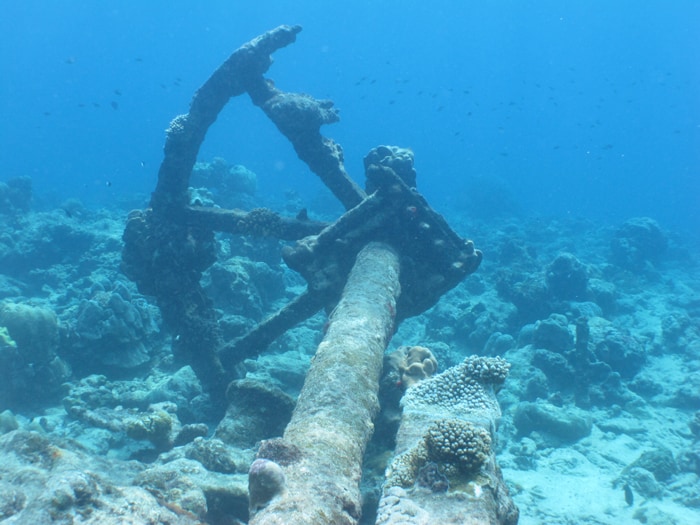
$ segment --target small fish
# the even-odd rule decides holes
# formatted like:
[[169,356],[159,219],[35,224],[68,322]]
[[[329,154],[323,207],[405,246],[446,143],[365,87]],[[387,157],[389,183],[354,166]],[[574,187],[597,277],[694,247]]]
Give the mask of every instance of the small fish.
[[119,109],[119,105],[118,102],[114,101],[111,101],[110,105],[114,110],[118,110]]
[[631,488],[628,482],[623,487],[625,498],[626,503],[631,507],[634,503],[634,496]]
[[121,90],[117,89],[116,89],[113,91],[115,95],[119,96],[123,95],[122,94]]
[[105,182],[105,184],[107,187],[111,187],[112,186],[112,182],[108,180],[108,181]]

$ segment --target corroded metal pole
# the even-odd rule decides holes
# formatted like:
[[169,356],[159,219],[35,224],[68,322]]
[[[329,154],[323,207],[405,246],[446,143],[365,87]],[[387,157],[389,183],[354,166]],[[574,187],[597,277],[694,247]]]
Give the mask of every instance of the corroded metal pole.
[[[272,447],[261,446],[258,458],[276,462],[274,466],[257,463],[250,476],[251,506],[251,525],[283,524],[288,525],[331,524],[337,525],[356,524],[360,517],[361,504],[359,487],[362,461],[366,445],[373,431],[373,419],[379,408],[377,396],[384,351],[393,333],[396,301],[400,292],[398,254],[384,243],[370,243],[359,252],[338,305],[331,315],[326,335],[317,350],[291,420],[280,443]],[[277,467],[281,465],[283,477]]]

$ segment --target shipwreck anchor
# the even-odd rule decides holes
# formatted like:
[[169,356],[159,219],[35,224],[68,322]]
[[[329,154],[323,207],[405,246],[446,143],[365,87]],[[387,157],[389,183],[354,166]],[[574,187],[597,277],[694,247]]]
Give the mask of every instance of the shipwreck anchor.
[[[164,157],[148,209],[130,212],[125,230],[122,269],[138,286],[142,293],[154,296],[163,314],[165,324],[175,332],[173,351],[191,366],[214,402],[223,402],[226,385],[236,377],[236,364],[263,351],[279,335],[323,308],[332,312],[324,339],[319,346],[282,443],[298,453],[295,460],[281,469],[256,467],[251,483],[269,470],[284,487],[269,491],[252,486],[251,523],[311,523],[356,524],[360,517],[359,484],[362,460],[378,407],[377,394],[383,354],[397,325],[408,317],[421,314],[478,267],[483,257],[471,241],[461,238],[417,191],[411,151],[389,146],[377,146],[365,158],[366,190],[361,189],[345,172],[341,146],[320,134],[320,126],[339,121],[332,102],[279,90],[264,75],[272,63],[271,53],[294,42],[300,26],[281,26],[258,37],[236,50],[194,95],[188,114],[175,117],[167,131]],[[205,134],[229,99],[247,93],[293,144],[298,155],[343,204],[347,212],[330,224],[282,216],[268,209],[226,210],[190,205],[188,193],[189,178]],[[284,263],[304,277],[308,285],[305,292],[239,339],[224,342],[213,305],[199,283],[203,272],[216,261],[215,231],[297,241],[283,250]]]

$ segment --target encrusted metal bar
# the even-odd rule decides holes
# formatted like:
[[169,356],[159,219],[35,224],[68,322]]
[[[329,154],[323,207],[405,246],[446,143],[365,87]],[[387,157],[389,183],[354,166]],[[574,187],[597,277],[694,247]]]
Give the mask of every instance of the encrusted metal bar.
[[296,325],[312,316],[326,305],[327,298],[325,294],[308,290],[301,294],[274,314],[262,321],[246,334],[240,338],[226,344],[219,350],[219,358],[226,369],[233,370],[237,364],[247,358],[256,357],[278,337]]
[[151,200],[151,207],[155,210],[165,209],[170,213],[180,214],[188,203],[187,190],[190,176],[200,147],[210,126],[214,123],[219,113],[232,97],[242,95],[248,87],[259,81],[272,63],[271,53],[294,42],[302,27],[282,25],[252,40],[235,51],[210,77],[195,94],[187,114],[178,116],[172,121],[167,131],[166,141],[164,149],[165,155],[160,167],[157,185]]
[[235,51],[212,75],[194,95],[188,114],[179,116],[172,121],[168,130],[156,188],[152,195],[150,210],[134,212],[130,215],[124,234],[125,245],[122,257],[122,271],[136,282],[143,293],[155,296],[166,324],[175,333],[173,348],[177,356],[190,364],[205,388],[210,392],[214,403],[224,403],[226,385],[230,375],[222,366],[217,353],[222,341],[215,310],[200,284],[201,275],[216,259],[213,226],[197,220],[203,215],[188,214],[195,224],[187,224],[189,198],[188,193],[189,180],[199,149],[208,129],[230,98],[241,94],[263,76],[272,62],[270,53],[293,42],[301,28],[297,26],[281,26],[256,38]]
[[260,107],[276,125],[282,134],[290,140],[297,154],[324,183],[347,209],[354,207],[366,197],[366,193],[350,178],[345,170],[342,148],[335,141],[320,134],[320,126],[336,122],[340,119],[331,100],[318,100],[308,95],[284,92],[278,89],[268,80],[260,78],[248,91],[254,104]]
[[234,234],[251,235],[259,237],[271,237],[283,240],[296,240],[319,233],[328,224],[321,222],[304,219],[284,217],[266,208],[259,208],[249,211],[215,208],[187,207],[185,211],[185,223],[190,226],[209,228],[215,231]]
[[400,294],[398,254],[386,244],[370,242],[358,255],[338,304],[330,318],[326,335],[317,350],[283,439],[286,446],[275,448],[299,451],[292,462],[289,457],[271,457],[263,446],[257,457],[270,463],[268,471],[283,474],[274,478],[281,485],[272,491],[267,487],[275,481],[261,475],[257,468],[252,471],[249,484],[251,495],[251,525],[285,524],[290,525],[326,524],[349,525],[358,523],[361,514],[360,483],[363,455],[373,429],[372,421],[379,408],[377,395],[384,351],[393,333],[396,300]]

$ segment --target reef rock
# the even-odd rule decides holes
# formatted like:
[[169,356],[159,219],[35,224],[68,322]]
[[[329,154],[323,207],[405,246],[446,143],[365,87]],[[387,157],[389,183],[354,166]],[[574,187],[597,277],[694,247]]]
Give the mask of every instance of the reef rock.
[[513,421],[520,435],[527,435],[532,432],[536,432],[542,435],[551,437],[560,442],[567,443],[574,442],[590,434],[592,426],[591,420],[585,416],[583,411],[572,406],[564,408],[543,402],[532,403],[528,402],[518,403],[513,417]]
[[630,219],[621,225],[616,232],[611,242],[612,261],[623,268],[633,271],[642,270],[647,264],[656,265],[663,259],[668,245],[668,239],[655,220],[647,217],[640,217]]
[[558,314],[552,314],[547,319],[536,322],[534,326],[533,343],[536,347],[546,349],[554,352],[563,353],[573,348],[574,340],[568,326],[568,321],[565,315]]
[[243,448],[253,447],[255,443],[267,437],[281,435],[291,416],[294,405],[294,400],[281,390],[255,379],[241,379],[233,382],[228,386],[227,397],[230,403],[225,416],[219,424],[215,432],[215,437],[228,444]]
[[264,262],[253,261],[245,257],[234,256],[224,261],[214,263],[204,276],[203,286],[217,307],[225,309],[229,315],[233,314],[258,321],[268,312],[272,303],[285,295],[285,289],[282,271],[274,269]]
[[250,209],[254,203],[252,197],[256,194],[257,180],[256,174],[245,167],[240,165],[230,165],[222,158],[216,157],[210,162],[199,162],[194,165],[190,179],[192,186],[202,186],[211,191],[215,204],[228,209],[240,208],[245,209]]
[[102,525],[118,525],[126,523],[168,523],[172,525],[194,525],[201,522],[201,518],[174,506],[166,507],[154,492],[133,485],[132,480],[138,469],[134,462],[114,462],[88,456],[81,452],[70,451],[55,444],[39,433],[17,430],[0,437],[0,520],[7,524],[46,523],[69,525],[76,523],[98,523]]
[[57,355],[58,341],[58,325],[57,318],[53,310],[43,307],[6,301],[0,305],[0,367],[4,374],[4,379],[0,383],[0,409],[35,405],[55,396],[61,385],[71,374],[70,366]]
[[150,304],[141,296],[131,291],[127,285],[118,280],[113,284],[97,279],[87,293],[88,297],[82,297],[78,303],[67,308],[61,314],[65,332],[62,341],[62,353],[80,374],[95,373],[111,374],[116,370],[124,370],[136,368],[148,363],[151,358],[151,349],[159,333],[160,314],[156,307]]
[[552,262],[548,268],[546,274],[546,281],[549,293],[554,297],[558,299],[583,301],[586,295],[588,279],[586,268],[575,256],[569,253],[560,253]]
[[9,179],[6,183],[0,181],[0,214],[11,214],[21,212],[25,212],[30,209],[32,198],[32,182],[30,177],[23,176]]

